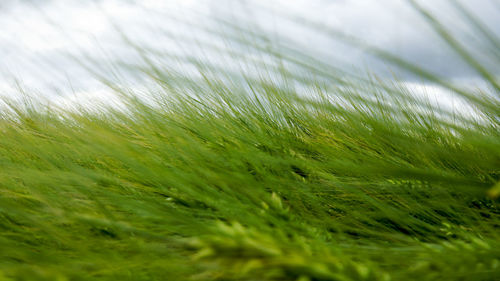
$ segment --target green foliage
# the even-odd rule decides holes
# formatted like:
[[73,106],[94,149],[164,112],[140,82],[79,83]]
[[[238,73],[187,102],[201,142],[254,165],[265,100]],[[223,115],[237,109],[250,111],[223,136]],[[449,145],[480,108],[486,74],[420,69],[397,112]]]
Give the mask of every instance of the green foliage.
[[[399,60],[391,60],[398,67],[438,82],[471,104],[469,115],[462,115],[438,107],[398,84],[340,73],[335,69],[290,49],[265,50],[266,43],[255,37],[252,48],[283,64],[278,68],[272,63],[264,64],[258,79],[248,73],[217,69],[208,63],[191,61],[200,74],[198,79],[188,72],[182,74],[162,64],[159,55],[134,46],[145,61],[139,71],[156,81],[148,96],[139,99],[135,92],[107,81],[122,103],[121,107],[103,106],[75,111],[41,106],[38,102],[4,103],[0,123],[0,280],[379,280],[500,280],[500,207],[498,203],[500,147],[498,92],[474,91],[458,88]],[[464,57],[493,86],[499,85],[493,76],[468,54]],[[245,57],[231,53],[232,59],[250,63]],[[242,37],[232,37],[232,42],[244,44]],[[443,37],[446,31],[432,18]],[[383,58],[391,58],[386,53],[374,52]]]

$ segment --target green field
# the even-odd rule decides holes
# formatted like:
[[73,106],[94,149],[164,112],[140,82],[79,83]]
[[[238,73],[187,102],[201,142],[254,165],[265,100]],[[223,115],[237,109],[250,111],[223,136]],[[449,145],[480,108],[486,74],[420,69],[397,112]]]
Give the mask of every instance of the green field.
[[[498,78],[447,32],[441,24],[423,10],[422,14],[455,53],[481,76],[488,86],[472,90],[455,85],[383,51],[371,47],[367,50],[403,71],[447,89],[468,106],[467,110],[445,109],[407,89],[397,81],[366,75],[347,74],[304,53],[286,47],[275,52],[265,47],[268,42],[255,37],[250,45],[253,51],[271,57],[271,61],[254,61],[232,52],[230,57],[259,69],[258,75],[221,69],[199,60],[187,59],[196,67],[197,75],[164,65],[158,55],[134,46],[144,63],[136,70],[155,82],[150,91],[138,92],[102,78],[120,102],[120,106],[96,105],[74,109],[58,108],[31,97],[22,102],[5,99],[1,106],[0,132],[0,280],[295,280],[299,281],[364,280],[500,280],[500,122],[499,83]],[[500,63],[498,39],[472,19],[468,20],[492,51],[490,60]],[[225,39],[240,44],[247,44],[242,37],[229,37]]]

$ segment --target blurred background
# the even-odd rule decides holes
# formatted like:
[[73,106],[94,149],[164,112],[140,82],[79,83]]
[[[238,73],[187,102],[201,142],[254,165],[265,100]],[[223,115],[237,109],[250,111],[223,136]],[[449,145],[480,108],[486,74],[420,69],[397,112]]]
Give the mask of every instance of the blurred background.
[[[250,31],[260,35],[265,35],[271,47],[292,46],[302,52],[342,69],[357,73],[368,72],[380,77],[390,78],[394,76],[415,88],[423,88],[439,94],[439,88],[394,70],[392,66],[370,57],[364,49],[347,44],[343,40],[322,31],[336,31],[358,38],[368,45],[381,48],[432,71],[451,81],[473,87],[482,85],[480,79],[449,49],[415,10],[404,0],[272,0],[144,0],[140,1],[124,0],[79,1],[74,0],[1,0],[0,8],[0,95],[12,97],[19,94],[19,86],[27,92],[36,93],[53,101],[80,99],[107,99],[106,87],[96,80],[96,74],[92,71],[100,68],[99,75],[119,76],[122,83],[141,85],[133,71],[117,74],[113,69],[120,65],[129,67],[142,60],[136,46],[144,50],[153,50],[175,58],[188,56],[216,63],[222,62],[222,58],[205,46],[212,45],[222,48],[242,48],[233,46],[227,41],[228,33],[246,37]],[[480,59],[484,52],[484,64],[488,65],[488,50],[481,49],[474,45],[475,35],[451,1],[441,0],[420,0],[419,2],[443,22],[460,39],[467,43]],[[494,32],[500,34],[499,2],[492,0],[460,1],[461,4]],[[497,65],[488,66],[499,74]],[[229,67],[225,60],[221,65]]]

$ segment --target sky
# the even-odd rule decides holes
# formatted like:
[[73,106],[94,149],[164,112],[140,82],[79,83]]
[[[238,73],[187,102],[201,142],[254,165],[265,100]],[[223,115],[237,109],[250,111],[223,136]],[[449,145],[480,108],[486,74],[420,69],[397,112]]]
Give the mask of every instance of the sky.
[[[68,0],[1,0],[0,8],[0,94],[9,96],[18,94],[14,87],[20,83],[26,88],[33,89],[50,98],[66,98],[75,94],[90,96],[103,95],[104,89],[75,59],[90,55],[110,62],[119,60],[133,62],[138,59],[124,45],[117,28],[128,35],[135,43],[150,46],[170,53],[187,52],[202,56],[206,54],[179,43],[171,34],[216,43],[220,40],[200,31],[200,28],[214,25],[210,18],[223,18],[233,22],[249,22],[271,35],[279,35],[305,51],[347,69],[366,69],[378,74],[390,74],[391,67],[372,58],[362,50],[349,46],[304,26],[291,18],[305,19],[356,37],[369,44],[384,49],[435,72],[448,79],[465,83],[478,80],[478,76],[461,62],[436,35],[428,25],[405,0],[195,0],[90,0],[86,1]],[[448,25],[457,36],[474,46],[476,36],[460,18],[447,0],[419,0],[421,4]],[[500,4],[495,0],[461,1],[467,9],[495,32],[500,32]],[[403,76],[408,82],[420,87],[421,81],[413,81],[411,76]],[[481,49],[486,64],[488,51]],[[491,65],[490,69],[500,73],[497,65]]]

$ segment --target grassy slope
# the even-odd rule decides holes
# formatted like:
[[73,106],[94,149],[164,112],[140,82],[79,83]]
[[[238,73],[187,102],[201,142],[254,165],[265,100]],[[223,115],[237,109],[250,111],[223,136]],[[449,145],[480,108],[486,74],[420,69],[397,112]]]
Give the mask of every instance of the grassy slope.
[[[149,60],[146,74],[156,79],[163,92],[153,94],[159,101],[149,104],[122,95],[126,111],[102,108],[97,112],[73,112],[13,105],[4,107],[0,128],[0,280],[292,280],[498,280],[500,276],[500,207],[494,193],[485,195],[499,181],[500,147],[497,99],[463,90],[462,94],[474,107],[479,120],[451,116],[394,85],[351,79],[340,87],[325,91],[324,83],[340,83],[318,64],[302,59],[286,62],[294,65],[295,73],[280,71],[285,84],[247,77],[243,84],[221,78],[230,75],[200,67],[204,82],[161,70]],[[294,93],[291,81],[300,81],[316,98],[307,98]],[[246,82],[259,94],[250,96]],[[311,72],[322,77],[319,81],[308,77]],[[366,92],[376,94],[377,100],[367,97]],[[466,94],[479,98],[471,100]]]

